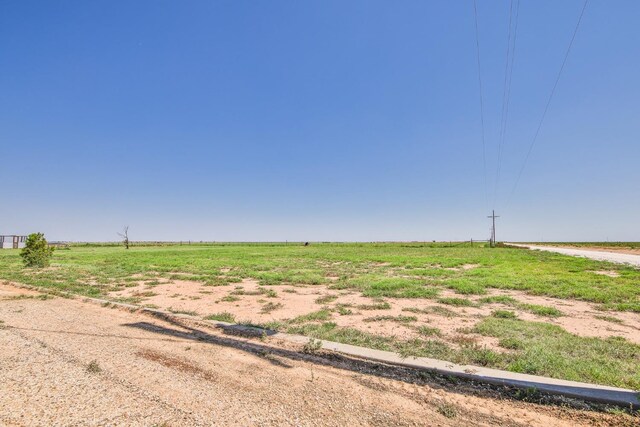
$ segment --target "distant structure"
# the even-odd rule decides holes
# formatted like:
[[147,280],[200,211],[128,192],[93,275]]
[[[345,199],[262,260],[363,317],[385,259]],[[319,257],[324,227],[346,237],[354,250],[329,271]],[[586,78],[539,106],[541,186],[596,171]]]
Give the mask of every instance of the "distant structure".
[[0,249],[16,249],[23,248],[27,239],[27,236],[15,235],[0,235]]

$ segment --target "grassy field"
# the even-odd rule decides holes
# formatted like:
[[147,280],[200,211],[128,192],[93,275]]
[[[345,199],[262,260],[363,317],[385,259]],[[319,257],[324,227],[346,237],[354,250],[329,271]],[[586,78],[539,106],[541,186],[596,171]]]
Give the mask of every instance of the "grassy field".
[[[489,248],[476,244],[392,244],[313,244],[309,246],[276,244],[231,244],[134,247],[127,251],[120,247],[78,246],[55,251],[51,268],[36,270],[22,268],[17,250],[0,250],[0,279],[85,295],[110,298],[113,294],[144,283],[147,290],[129,302],[143,303],[145,298],[155,295],[153,286],[174,280],[195,282],[205,289],[230,289],[225,297],[214,302],[225,311],[212,307],[208,318],[264,324],[275,329],[411,355],[428,356],[457,362],[496,367],[515,371],[640,389],[640,345],[616,336],[604,338],[579,336],[549,322],[563,315],[563,308],[528,303],[509,296],[495,294],[496,290],[563,299],[570,305],[572,300],[593,303],[603,319],[616,326],[621,314],[637,317],[640,312],[640,271],[629,267],[551,253],[512,248]],[[264,322],[236,318],[234,311],[239,301],[251,294],[260,302],[263,317],[282,309],[283,292],[296,292],[296,287],[318,290],[317,304],[320,309],[301,315]],[[467,326],[460,324],[449,336],[428,322],[437,315],[444,320],[461,313],[474,320]],[[373,332],[361,326],[393,323],[412,332],[409,338]],[[249,278],[257,280],[258,288],[251,293],[238,284]],[[479,345],[471,338],[480,336],[497,343],[494,347]],[[345,327],[340,321],[361,314],[362,322]],[[344,297],[367,298],[370,302],[348,304],[341,301]],[[393,306],[399,313],[383,314]]]

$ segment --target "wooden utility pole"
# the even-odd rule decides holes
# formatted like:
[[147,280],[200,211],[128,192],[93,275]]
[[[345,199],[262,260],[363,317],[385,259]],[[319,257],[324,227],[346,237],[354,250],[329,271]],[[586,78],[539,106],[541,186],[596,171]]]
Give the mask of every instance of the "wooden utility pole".
[[492,210],[492,215],[491,215],[487,217],[492,219],[492,225],[491,232],[490,245],[491,247],[495,247],[496,241],[496,234],[495,219],[500,217],[496,215],[495,214],[495,210]]

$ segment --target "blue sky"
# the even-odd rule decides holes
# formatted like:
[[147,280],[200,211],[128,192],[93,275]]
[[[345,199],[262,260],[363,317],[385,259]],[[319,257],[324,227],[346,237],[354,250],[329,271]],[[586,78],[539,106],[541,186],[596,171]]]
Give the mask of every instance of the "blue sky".
[[0,151],[2,155],[0,233],[44,232],[52,240],[113,240],[126,223],[134,240],[440,240],[488,238],[488,210],[498,211],[498,240],[640,240],[640,28],[640,1],[590,1],[539,137],[513,198],[508,199],[550,92],[581,9],[583,1],[520,1],[508,121],[498,188],[494,196],[510,1],[478,1],[478,12],[485,113],[488,190],[484,181],[473,9],[472,1],[137,1],[71,1],[49,2],[21,0],[0,2]]

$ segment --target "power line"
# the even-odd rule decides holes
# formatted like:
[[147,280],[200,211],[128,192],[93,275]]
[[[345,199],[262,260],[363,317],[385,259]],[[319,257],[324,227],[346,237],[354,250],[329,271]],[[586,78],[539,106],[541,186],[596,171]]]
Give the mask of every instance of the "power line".
[[[510,101],[511,85],[515,55],[520,1],[516,0],[515,17],[515,25],[512,25],[513,15],[513,0],[511,0],[509,10],[509,27],[507,42],[507,48],[505,64],[505,70],[503,87],[502,110],[499,137],[496,173],[494,185],[494,194],[493,205],[495,206],[499,188],[499,184],[501,173],[501,164],[503,147],[506,140],[506,132],[508,121],[508,116]],[[513,38],[512,35],[512,27],[513,29]]]
[[539,123],[524,160],[523,164],[519,171],[516,181],[507,201],[507,206],[511,200],[516,189],[531,153],[536,142],[542,125],[546,116],[548,109],[556,90],[559,81],[566,63],[579,28],[589,0],[585,0],[572,36],[559,71],[544,109]]
[[484,183],[485,201],[488,209],[489,204],[488,199],[488,190],[487,175],[485,139],[484,109],[483,92],[481,73],[480,48],[479,43],[478,18],[477,11],[477,2],[474,0],[473,4],[475,23],[476,49],[477,53],[477,59],[478,77],[480,97],[481,132],[483,161]]

